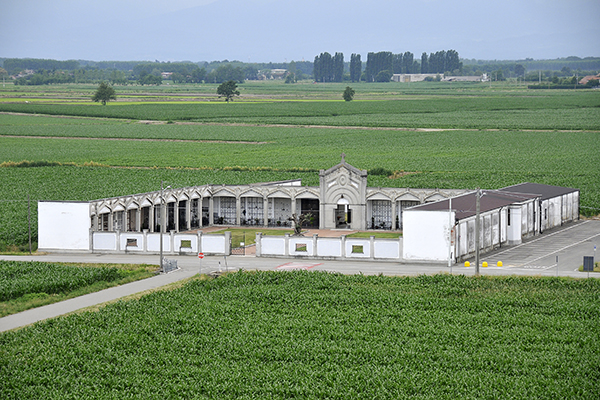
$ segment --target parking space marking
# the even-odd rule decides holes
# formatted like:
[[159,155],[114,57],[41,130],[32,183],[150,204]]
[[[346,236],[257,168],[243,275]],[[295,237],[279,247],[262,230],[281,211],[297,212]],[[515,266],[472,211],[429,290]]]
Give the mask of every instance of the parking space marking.
[[314,267],[322,264],[323,263],[319,263],[297,262],[288,262],[288,263],[278,266],[274,269],[289,270],[306,270],[314,268]]

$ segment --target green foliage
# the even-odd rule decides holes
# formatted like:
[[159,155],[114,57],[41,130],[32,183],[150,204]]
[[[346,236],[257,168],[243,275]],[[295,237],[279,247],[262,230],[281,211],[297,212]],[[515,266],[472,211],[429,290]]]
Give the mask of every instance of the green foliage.
[[78,267],[61,264],[38,262],[0,261],[0,301],[5,301],[13,299],[29,294],[39,293],[54,294],[67,292],[100,281],[110,282],[118,279],[123,276],[119,269],[112,267]]
[[234,80],[230,80],[225,82],[218,86],[217,90],[217,94],[221,97],[225,97],[226,102],[233,100],[234,96],[239,96],[240,92],[237,89],[237,84]]
[[114,89],[105,82],[101,82],[98,87],[92,99],[95,102],[100,102],[104,105],[111,100],[116,100],[116,93]]
[[96,311],[46,321],[18,331],[0,334],[0,390],[5,398],[215,398],[224,399],[269,398],[394,399],[414,397],[425,399],[489,398],[549,398],[594,399],[599,391],[600,371],[596,368],[600,352],[596,339],[600,333],[597,293],[600,289],[599,280],[575,280],[552,278],[478,278],[445,275],[410,277],[353,276],[302,271],[285,273],[278,272],[234,273],[218,279],[193,281],[178,290],[155,292],[136,300],[117,302]]
[[343,97],[346,102],[352,101],[354,96],[355,92],[351,87],[347,86],[345,90],[344,89]]
[[[304,185],[318,185],[318,170],[338,164],[341,144],[350,164],[369,171],[369,185],[374,187],[487,188],[494,189],[526,181],[581,188],[581,212],[586,215],[597,214],[600,207],[600,165],[596,162],[600,149],[600,98],[597,91],[488,91],[489,85],[411,84],[412,91],[402,93],[401,100],[339,102],[335,100],[347,85],[342,84],[288,85],[280,83],[245,83],[256,95],[303,96],[309,91],[310,96],[328,98],[334,101],[290,101],[238,103],[233,107],[220,102],[201,103],[127,104],[121,101],[110,107],[70,104],[0,103],[1,111],[43,114],[107,117],[112,119],[62,118],[0,114],[0,251],[11,245],[28,247],[27,194],[31,194],[33,242],[37,236],[37,200],[89,200],[158,190],[161,180],[167,180],[175,187],[215,184],[240,184],[300,178]],[[352,85],[361,96],[380,96],[391,87],[408,87],[401,84],[359,83]],[[337,128],[281,127],[290,124],[328,126]],[[47,87],[48,92],[62,98],[66,94],[55,87]],[[162,124],[142,124],[126,120],[153,120],[166,122]],[[143,88],[150,93],[162,93],[163,88]],[[96,87],[89,85],[77,88],[92,93]],[[217,85],[202,88],[214,94]],[[198,121],[202,124],[180,124],[181,121]],[[407,171],[390,179],[393,171]],[[45,94],[33,88],[36,98]],[[433,128],[429,132],[410,128]],[[458,130],[438,131],[438,127]]]

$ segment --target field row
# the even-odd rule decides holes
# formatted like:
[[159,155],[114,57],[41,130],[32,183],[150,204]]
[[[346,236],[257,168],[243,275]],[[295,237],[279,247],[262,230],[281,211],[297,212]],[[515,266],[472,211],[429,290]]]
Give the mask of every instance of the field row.
[[530,96],[503,98],[499,97],[462,97],[448,98],[443,96],[409,97],[394,100],[345,102],[341,101],[293,101],[225,104],[219,103],[125,104],[121,105],[117,103],[107,106],[89,105],[33,104],[0,103],[0,111],[72,116],[101,117],[140,120],[185,121],[242,123],[308,125],[355,126],[417,128],[496,129],[551,129],[600,130],[600,96],[596,91],[575,96],[556,96],[540,97]]
[[373,276],[346,276],[302,271],[289,273],[274,272],[238,273],[214,280],[194,281],[179,289],[152,293],[137,300],[117,302],[96,312],[83,313],[36,324],[33,328],[0,334],[0,391],[8,398],[47,398],[122,397],[145,398],[219,398],[223,399],[278,398],[400,398],[445,399],[468,398],[547,398],[594,399],[600,389],[597,362],[600,352],[596,339],[600,333],[598,303],[599,280],[520,278],[472,278],[442,275],[411,278],[392,278]]
[[15,299],[25,295],[38,293],[55,294],[66,292],[100,281],[110,282],[123,277],[122,271],[114,267],[78,267],[59,264],[40,262],[0,261],[0,301],[5,301]]
[[119,285],[154,276],[158,268],[154,266],[121,264],[89,264],[53,263],[30,261],[0,261],[0,317],[24,311],[28,309],[54,303]]

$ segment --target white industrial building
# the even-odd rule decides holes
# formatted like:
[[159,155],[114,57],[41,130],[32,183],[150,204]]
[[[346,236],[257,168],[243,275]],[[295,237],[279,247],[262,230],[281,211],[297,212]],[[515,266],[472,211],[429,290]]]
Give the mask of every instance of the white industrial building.
[[[498,190],[484,190],[480,192],[479,220],[479,243],[480,251],[485,252],[504,246],[519,244],[523,239],[540,234],[545,230],[579,219],[579,190],[575,189],[531,183],[523,183]],[[449,259],[455,261],[472,257],[476,251],[475,230],[477,191],[433,203],[416,206],[403,211],[404,260],[443,262]]]

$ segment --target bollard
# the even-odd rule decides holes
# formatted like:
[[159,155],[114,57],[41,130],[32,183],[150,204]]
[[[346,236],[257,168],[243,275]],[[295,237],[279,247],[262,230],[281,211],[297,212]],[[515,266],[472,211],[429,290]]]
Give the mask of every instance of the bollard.
[[464,264],[465,267],[470,267],[470,262],[468,261],[467,260]]
[[484,261],[482,264],[483,265],[481,266],[485,268],[488,267],[488,263]]
[[502,261],[498,261],[497,264],[498,267],[502,267],[503,265]]

